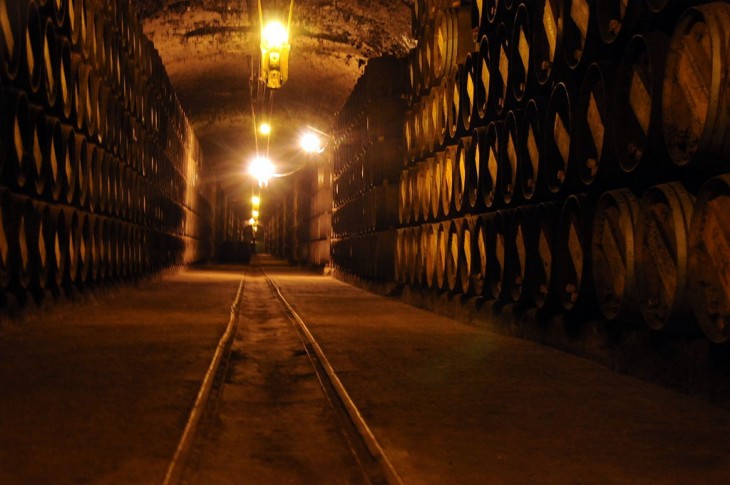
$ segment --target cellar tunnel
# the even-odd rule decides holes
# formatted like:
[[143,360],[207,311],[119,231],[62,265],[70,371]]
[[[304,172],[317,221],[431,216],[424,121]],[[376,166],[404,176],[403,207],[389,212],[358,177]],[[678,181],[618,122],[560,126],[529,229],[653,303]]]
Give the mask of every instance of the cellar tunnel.
[[[113,296],[145,288],[168,277],[197,282],[197,272],[213,268],[251,270],[261,261],[331,278],[451,320],[536,344],[705,402],[724,414],[730,409],[730,9],[728,1],[680,0],[0,0],[0,335],[14,339],[23,329]],[[272,19],[287,24],[289,49],[278,68],[263,45],[261,30]],[[271,160],[273,171],[265,181],[249,172],[255,158]],[[302,149],[300,137],[314,132],[321,143],[313,150]],[[730,469],[716,468],[711,478],[730,477]],[[285,73],[282,87],[268,85]]]

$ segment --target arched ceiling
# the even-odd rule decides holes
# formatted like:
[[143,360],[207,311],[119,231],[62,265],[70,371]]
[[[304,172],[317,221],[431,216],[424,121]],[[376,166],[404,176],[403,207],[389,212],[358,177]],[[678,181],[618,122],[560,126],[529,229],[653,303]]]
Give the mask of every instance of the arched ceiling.
[[[255,146],[249,81],[252,63],[259,63],[259,20],[256,0],[136,0],[145,33],[159,51],[173,85],[203,147],[208,177],[215,176],[226,191],[241,183],[243,160],[255,153]],[[289,81],[273,97],[271,152],[274,159],[286,164],[286,159],[294,157],[297,133],[308,125],[324,131],[330,130],[336,112],[345,101],[367,59],[385,54],[404,55],[414,44],[410,31],[412,0],[295,0],[292,23]],[[291,0],[261,0],[265,20],[276,17],[285,22]],[[259,106],[257,117],[268,111]]]

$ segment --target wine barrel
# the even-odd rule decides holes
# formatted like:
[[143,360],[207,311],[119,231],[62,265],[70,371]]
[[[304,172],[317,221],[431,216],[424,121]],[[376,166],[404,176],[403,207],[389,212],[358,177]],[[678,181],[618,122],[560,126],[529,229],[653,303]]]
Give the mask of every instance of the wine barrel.
[[542,131],[544,127],[547,103],[540,100],[531,99],[526,106],[519,131],[518,144],[518,176],[522,197],[528,201],[541,196],[547,189],[543,189],[544,181],[542,174],[541,164],[543,140]]
[[593,224],[591,255],[594,280],[599,309],[605,318],[610,321],[628,322],[633,320],[638,311],[634,229],[637,221],[639,206],[636,198],[627,188],[605,192],[599,199]]
[[711,179],[704,184],[697,198],[692,216],[689,237],[689,278],[692,304],[695,316],[706,337],[713,343],[725,343],[730,337],[730,175],[725,174]]
[[75,119],[75,128],[81,132],[86,132],[86,127],[88,122],[89,110],[89,104],[90,104],[88,91],[89,79],[91,72],[90,66],[86,65],[80,56],[73,56],[72,60],[73,68],[73,92]]
[[[108,281],[109,275],[109,260],[110,256],[109,252],[110,220],[105,217],[98,217],[98,230],[96,243],[98,258],[96,262],[97,271],[96,280],[99,281]],[[157,247],[155,246],[150,246],[148,251],[155,251]]]
[[640,27],[644,30],[651,27],[645,14],[646,10],[645,0],[595,0],[596,20],[600,36],[603,42],[608,45],[619,45],[629,39]]
[[486,269],[485,278],[485,286],[483,296],[493,299],[500,300],[505,299],[509,294],[505,278],[505,273],[507,261],[506,253],[505,240],[507,236],[509,220],[507,214],[503,211],[497,211],[484,218],[484,241],[486,256],[485,265]]
[[592,63],[587,70],[580,88],[576,114],[573,120],[574,138],[579,141],[574,145],[574,155],[579,178],[583,184],[587,186],[595,183],[599,185],[605,184],[618,176],[613,147],[611,142],[613,135],[612,96],[615,79],[615,68],[611,62]]
[[420,70],[419,58],[420,56],[420,46],[417,46],[409,51],[408,60],[409,88],[409,101],[411,104],[417,101],[420,97],[422,93],[422,76]]
[[58,85],[57,89],[59,98],[58,103],[59,107],[58,111],[63,119],[70,122],[74,112],[73,83],[73,56],[70,42],[64,38],[59,38],[57,50],[58,54]]
[[499,166],[499,161],[502,148],[502,122],[492,122],[485,128],[480,128],[477,130],[478,142],[476,149],[475,160],[480,164],[479,173],[479,193],[481,193],[483,205],[488,209],[495,205],[498,188]]
[[535,258],[526,264],[534,269],[534,274],[530,288],[534,302],[539,309],[546,309],[552,306],[550,301],[554,301],[554,261],[559,253],[557,247],[557,227],[560,216],[561,204],[557,203],[542,203],[537,206],[535,215],[537,236],[536,251],[529,251],[528,258]]
[[422,262],[421,241],[421,236],[422,230],[421,226],[417,226],[412,229],[412,236],[410,240],[410,251],[412,262],[410,265],[410,271],[409,282],[414,286],[418,286],[422,284],[424,274],[424,270]]
[[671,39],[663,84],[662,112],[664,138],[670,155],[676,165],[721,172],[730,169],[730,96],[727,88],[730,81],[728,54],[730,47],[730,5],[725,2],[714,2],[689,9],[681,18]]
[[[406,155],[405,164],[411,163],[416,159],[417,153],[416,131],[417,117],[416,113],[419,111],[415,108],[406,111],[403,134],[404,132],[404,146]],[[347,160],[347,154],[343,152],[343,158]]]
[[34,102],[40,102],[44,99],[43,70],[43,52],[45,32],[43,27],[41,14],[35,1],[30,0],[27,9],[27,14],[25,18],[25,46],[23,60],[23,66],[21,69],[23,76],[20,86]]
[[478,253],[474,250],[475,246],[475,231],[475,218],[471,217],[467,217],[462,220],[461,226],[462,235],[461,239],[462,245],[459,252],[459,261],[458,265],[459,271],[459,285],[462,293],[469,296],[475,294],[475,272],[478,266],[475,262],[475,257]]
[[421,205],[421,213],[424,221],[432,221],[431,206],[431,197],[432,199],[431,191],[433,186],[434,168],[435,161],[434,157],[429,157],[423,162],[422,171],[422,176],[420,180],[419,197],[419,202]]
[[661,103],[664,69],[668,40],[663,33],[649,33],[633,36],[622,57],[618,72],[614,100],[614,115],[616,120],[622,120],[614,128],[614,144],[620,169],[626,173],[632,173],[645,163],[652,163],[655,169],[666,157],[662,127]]
[[488,9],[487,4],[489,0],[474,0],[471,4],[471,31],[477,36],[476,39],[480,39],[487,34],[487,27],[488,23],[486,10]]
[[491,41],[492,52],[490,58],[490,65],[489,69],[491,86],[490,87],[490,100],[493,104],[495,112],[498,116],[502,116],[509,107],[509,68],[510,64],[509,55],[510,32],[505,24],[500,23],[496,29]]
[[62,207],[54,206],[50,209],[51,222],[53,227],[53,235],[54,239],[53,246],[53,254],[55,286],[61,288],[69,279],[69,259],[68,246],[69,240],[67,220],[65,212]]
[[443,153],[441,191],[441,209],[444,217],[451,217],[454,213],[454,204],[455,192],[454,188],[457,168],[456,167],[456,145],[446,147]]
[[17,251],[14,245],[17,238],[16,234],[18,229],[16,222],[16,217],[13,199],[10,191],[0,187],[0,290],[5,291],[9,289],[13,282],[17,261],[16,257]]
[[413,223],[420,221],[420,205],[418,199],[418,182],[420,166],[417,163],[409,169],[408,204],[411,213],[410,218]]
[[68,24],[68,34],[69,40],[75,49],[79,49],[80,50],[85,43],[86,27],[86,18],[87,8],[86,3],[90,0],[75,0],[69,5],[67,26]]
[[453,86],[453,79],[450,77],[443,81],[438,90],[436,104],[434,107],[436,120],[435,124],[438,128],[436,134],[436,150],[440,149],[452,142],[449,130],[449,110],[453,102],[452,98],[454,93]]
[[[60,48],[56,34],[56,28],[53,20],[49,18],[45,21],[44,29],[42,53],[43,78],[45,83],[43,91],[45,92],[44,104],[50,111],[55,112],[58,103],[60,105],[60,97],[58,94],[61,82],[60,77]],[[52,4],[55,2],[48,2]]]
[[591,226],[593,218],[594,207],[587,195],[570,195],[564,203],[556,232],[556,243],[554,257],[556,262],[555,283],[556,293],[564,309],[569,311],[579,308],[590,308],[593,296],[591,256],[592,235]]
[[53,221],[51,211],[49,206],[43,202],[39,201],[34,201],[35,215],[36,223],[38,224],[37,235],[38,239],[36,244],[37,252],[36,256],[37,260],[37,281],[38,285],[41,290],[52,287],[55,283],[54,275],[55,267],[54,252],[55,235]]
[[435,152],[433,159],[432,182],[430,193],[431,198],[429,211],[431,219],[435,220],[441,217],[441,195],[443,175],[444,151]]
[[88,265],[87,282],[98,282],[101,278],[99,277],[100,273],[101,253],[101,237],[102,225],[99,217],[89,213],[88,218]]
[[6,147],[7,155],[5,159],[6,168],[2,171],[8,172],[8,181],[11,186],[16,186],[22,189],[29,183],[31,166],[31,155],[33,148],[33,125],[32,114],[27,97],[23,91],[6,90],[6,107],[8,111],[8,116],[4,138],[8,142]]
[[448,139],[455,140],[466,131],[462,121],[462,103],[461,98],[464,87],[464,84],[462,80],[465,75],[464,66],[460,63],[453,78],[448,80],[447,89],[451,86],[452,95],[450,97],[451,103],[448,109]]
[[419,69],[421,76],[422,91],[424,94],[430,92],[431,88],[435,82],[432,68],[433,54],[432,50],[433,46],[433,40],[432,40],[434,33],[432,23],[429,23],[424,26],[424,30],[419,45]]
[[467,55],[465,60],[461,79],[460,99],[461,105],[460,109],[461,117],[461,124],[465,131],[473,129],[473,120],[476,116],[476,70],[478,53],[472,52]]
[[636,246],[635,253],[637,268],[637,286],[639,295],[639,307],[645,322],[651,329],[685,333],[688,329],[688,322],[691,311],[688,288],[688,240],[693,208],[693,198],[679,182],[652,186],[644,195],[641,201],[635,231]]
[[467,5],[461,5],[457,6],[453,3],[451,3],[452,8],[447,8],[445,11],[447,17],[449,18],[446,41],[450,45],[449,54],[444,71],[444,77],[448,79],[454,76],[457,70],[458,65],[462,63],[468,53],[474,49],[474,44],[479,37],[474,39],[472,30],[470,27],[470,7]]
[[68,273],[69,283],[79,283],[82,264],[80,252],[80,226],[79,213],[76,209],[70,208],[64,208],[65,212],[68,236],[68,244],[67,248],[68,258]]
[[474,160],[473,153],[471,149],[471,137],[461,137],[458,143],[455,154],[455,170],[453,180],[454,215],[462,213],[469,209],[472,198],[476,202],[476,180],[471,180],[469,176],[474,176],[476,172],[474,165]]
[[65,157],[63,135],[62,125],[57,118],[47,118],[47,131],[49,139],[48,159],[49,173],[49,186],[50,198],[55,202],[65,199],[65,195],[67,182],[65,166],[64,167]]
[[566,2],[566,14],[564,18],[563,33],[563,46],[566,62],[570,69],[577,70],[584,62],[599,58],[605,58],[603,51],[596,20],[596,10],[592,0],[571,0]]
[[15,215],[14,220],[17,225],[17,231],[15,235],[17,239],[10,247],[15,249],[15,254],[10,255],[10,259],[17,262],[17,282],[20,289],[25,290],[31,289],[37,282],[38,270],[38,231],[39,227],[35,211],[31,200],[23,196],[15,195],[13,199]]
[[530,66],[530,60],[532,48],[533,36],[532,26],[533,24],[533,19],[527,5],[521,2],[516,12],[510,41],[509,68],[510,84],[512,88],[512,94],[516,102],[520,103],[524,102],[526,93],[532,93],[536,88],[536,80],[533,71]]
[[23,3],[14,1],[5,1],[0,4],[0,61],[2,64],[2,70],[0,73],[0,78],[6,81],[14,81],[18,75],[24,37],[25,33],[22,19],[25,14],[21,10]]
[[33,181],[34,195],[40,198],[46,195],[46,191],[50,184],[49,180],[50,172],[50,160],[51,136],[48,130],[48,125],[45,114],[42,109],[35,107],[31,109],[32,141],[32,148],[30,152],[31,160],[29,164],[31,168],[30,173],[30,177]]
[[429,288],[435,288],[436,282],[437,239],[438,237],[436,227],[437,229],[438,224],[428,224],[423,226],[422,237],[422,250],[425,257],[425,266],[424,270],[425,276],[424,285]]
[[564,8],[565,0],[546,0],[535,3],[534,11],[533,38],[531,51],[533,68],[538,84],[542,86],[549,85],[553,79],[558,78],[561,69],[563,56],[562,50],[563,34],[562,28],[565,15]]
[[546,182],[549,191],[554,194],[561,192],[565,186],[570,186],[575,175],[575,169],[572,165],[572,144],[571,140],[573,117],[573,91],[564,83],[558,83],[553,90],[548,107],[545,129],[544,151],[543,164]]
[[79,207],[86,207],[88,201],[90,189],[90,173],[89,160],[88,145],[86,137],[80,133],[75,135],[74,165],[77,169],[77,203]]
[[448,243],[449,235],[449,227],[450,221],[446,221],[441,223],[437,223],[434,228],[436,244],[435,271],[435,289],[446,290],[448,286],[446,275],[447,258],[449,249]]
[[646,0],[647,6],[650,12],[656,14],[669,12],[673,14],[682,11],[688,7],[694,5],[703,3],[707,0]]
[[491,55],[489,38],[486,35],[481,38],[477,52],[476,73],[476,91],[475,95],[476,115],[480,124],[486,121],[491,112],[491,94],[490,90],[491,86],[491,80],[490,61]]
[[78,164],[78,159],[76,156],[76,134],[72,126],[62,125],[61,130],[62,156],[61,165],[65,172],[65,203],[72,204],[78,199],[79,185],[79,172],[80,168]]
[[399,182],[399,202],[398,211],[399,223],[403,225],[410,223],[411,214],[411,210],[409,205],[410,201],[408,196],[410,183],[409,176],[409,169],[401,170],[401,174]]
[[454,219],[448,222],[448,230],[445,259],[445,272],[446,284],[449,291],[453,293],[457,293],[461,292],[461,271],[460,264],[463,258],[463,234],[462,219]]
[[473,232],[472,249],[473,253],[472,262],[472,285],[473,293],[477,296],[485,296],[485,283],[487,267],[487,242],[485,221],[492,215],[486,214],[474,217],[473,226]]
[[519,142],[518,128],[520,123],[521,112],[517,111],[510,111],[507,116],[503,125],[501,137],[503,145],[502,149],[499,154],[500,156],[498,172],[498,184],[502,199],[506,205],[512,203],[518,194],[516,188],[517,182],[518,160],[517,149]]
[[88,188],[88,196],[87,198],[89,210],[93,213],[99,212],[101,204],[102,179],[101,179],[104,154],[103,148],[90,142],[87,146]]
[[529,290],[533,284],[533,275],[535,270],[531,265],[536,259],[534,255],[538,253],[538,239],[537,222],[535,218],[536,209],[532,206],[522,206],[512,213],[512,223],[508,234],[506,252],[508,263],[506,267],[508,272],[505,278],[508,286],[511,300],[516,303],[531,304],[530,300],[532,296]]

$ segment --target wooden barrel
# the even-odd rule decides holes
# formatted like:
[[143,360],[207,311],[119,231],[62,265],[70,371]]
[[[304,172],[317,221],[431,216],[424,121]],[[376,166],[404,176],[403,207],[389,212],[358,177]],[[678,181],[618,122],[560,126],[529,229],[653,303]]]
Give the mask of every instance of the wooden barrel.
[[420,62],[419,68],[421,75],[422,91],[427,94],[435,84],[435,80],[433,76],[432,64],[433,60],[433,54],[432,50],[433,46],[433,41],[432,39],[434,35],[433,24],[430,22],[424,26],[424,30],[421,39],[423,40],[419,44],[420,49],[419,64]]
[[40,12],[35,1],[31,0],[27,5],[27,14],[25,18],[25,46],[23,60],[23,66],[21,69],[23,75],[22,88],[34,102],[42,102],[45,95],[43,81],[43,51],[45,31]]
[[475,244],[476,240],[475,233],[475,229],[476,225],[474,217],[467,217],[462,222],[462,247],[459,254],[459,275],[461,292],[467,295],[471,295],[475,294],[476,287],[475,282],[478,265],[478,250],[475,252]]
[[574,139],[581,140],[575,144],[573,153],[579,178],[584,185],[604,185],[618,176],[613,147],[612,143],[613,133],[612,99],[616,73],[612,63],[594,63],[589,66],[582,82],[579,94],[576,114],[573,120]]
[[441,210],[444,217],[448,217],[453,216],[454,210],[454,185],[456,176],[456,145],[446,147],[443,153],[441,191]]
[[2,71],[0,71],[0,78],[9,81],[15,80],[18,74],[25,32],[23,27],[22,18],[23,14],[21,10],[23,3],[14,1],[5,1],[0,4],[0,61],[2,64]]
[[536,211],[535,206],[522,206],[512,213],[512,222],[507,242],[508,272],[506,278],[511,300],[516,303],[533,304],[531,289],[533,285],[533,276],[536,270],[532,265],[537,261],[539,232],[537,228]]
[[87,205],[90,192],[90,163],[87,140],[85,136],[81,134],[75,134],[75,141],[74,159],[73,163],[77,170],[77,204],[81,207],[86,207]]
[[491,57],[490,45],[488,36],[484,35],[480,40],[477,53],[476,72],[476,91],[475,95],[476,113],[479,123],[483,123],[491,113],[490,91],[491,83],[490,59]]
[[730,6],[725,2],[714,2],[689,9],[681,18],[675,30],[670,43],[663,86],[662,111],[664,137],[670,155],[675,164],[720,172],[728,170],[730,157],[730,96],[727,91],[730,80],[728,53],[730,46]]
[[445,272],[446,284],[449,291],[455,293],[461,292],[461,271],[460,264],[464,257],[459,254],[463,252],[463,228],[462,223],[463,219],[455,219],[448,222],[446,251],[445,258]]
[[474,0],[471,4],[471,29],[478,37],[476,38],[482,38],[487,32],[487,27],[488,23],[487,18],[487,4],[489,0]]
[[544,155],[544,161],[543,166],[548,190],[554,194],[561,192],[565,186],[570,186],[576,175],[575,169],[572,165],[572,145],[571,141],[573,117],[573,94],[568,86],[563,83],[558,83],[553,90],[548,108],[545,126]]
[[509,55],[510,32],[505,24],[501,23],[497,27],[493,35],[491,44],[492,52],[490,58],[490,65],[489,69],[491,86],[490,89],[490,100],[493,104],[495,112],[498,116],[502,116],[509,107]]
[[29,154],[31,157],[30,168],[30,177],[33,181],[34,195],[37,197],[45,197],[46,191],[50,186],[50,161],[51,135],[48,130],[48,125],[46,117],[42,109],[38,108],[31,109],[32,148]]
[[484,229],[486,257],[485,289],[482,295],[492,299],[500,300],[506,298],[509,293],[506,283],[505,276],[505,270],[507,262],[506,247],[505,243],[507,235],[509,221],[507,215],[504,211],[498,211],[487,216],[484,220]]
[[39,233],[39,227],[37,215],[31,200],[22,196],[13,196],[15,214],[14,221],[17,225],[17,231],[14,235],[17,239],[11,247],[15,249],[15,253],[9,257],[16,262],[16,280],[20,289],[25,290],[31,289],[37,285],[39,257],[38,249]]
[[4,291],[10,288],[13,281],[17,252],[13,245],[16,238],[15,234],[17,230],[16,217],[13,201],[10,191],[0,187],[0,290]]
[[730,337],[730,175],[725,174],[711,179],[704,184],[697,198],[692,216],[689,237],[689,276],[692,306],[699,325],[709,340],[715,343],[725,343]]
[[89,77],[92,69],[85,63],[81,57],[77,56],[72,56],[73,72],[73,92],[75,119],[75,128],[82,132],[86,132],[86,128],[89,109],[89,97],[88,93]]
[[31,109],[26,95],[21,91],[6,90],[8,119],[5,127],[4,140],[11,141],[6,147],[7,155],[5,159],[6,168],[2,171],[9,173],[6,177],[10,186],[16,186],[22,189],[29,183],[30,175],[30,157],[33,147],[33,126]]
[[82,264],[80,257],[80,224],[78,211],[72,208],[64,208],[68,241],[67,247],[68,275],[68,283],[77,283],[81,272]]
[[448,245],[449,227],[450,221],[446,221],[441,223],[437,223],[434,228],[436,242],[435,275],[435,289],[447,289],[448,287],[446,276],[446,262],[449,248]]
[[412,286],[420,286],[424,280],[424,275],[425,269],[423,265],[423,255],[421,245],[422,226],[417,226],[412,229],[412,238],[410,239],[411,253],[411,257],[413,261],[412,265],[410,266],[411,270],[410,278],[409,279]]
[[60,51],[54,21],[50,18],[45,21],[43,28],[44,28],[42,56],[41,60],[43,68],[44,92],[44,104],[50,111],[55,112],[60,100],[58,94],[61,82],[60,79]]
[[631,322],[638,313],[638,308],[634,230],[639,210],[638,200],[628,189],[620,189],[604,193],[599,199],[593,224],[591,255],[594,280],[599,310],[608,321]]
[[646,7],[645,0],[596,0],[595,8],[599,34],[603,42],[608,45],[618,45],[622,44],[632,36],[636,31],[640,27],[645,30],[649,27],[645,14]]
[[422,170],[421,172],[422,162],[419,162],[409,169],[409,204],[411,208],[411,218],[412,222],[417,222],[421,221],[421,206],[419,202],[419,185],[422,181]]
[[543,140],[542,131],[545,120],[545,114],[547,103],[543,101],[531,99],[527,104],[523,114],[518,140],[518,178],[522,196],[525,200],[529,201],[536,197],[540,197],[547,189],[543,188],[544,184],[544,178],[541,174],[541,164]]
[[59,77],[58,84],[58,111],[63,119],[68,122],[73,115],[74,106],[73,91],[73,56],[70,43],[66,38],[61,38],[58,41],[57,53],[58,51],[58,73]]
[[533,267],[535,271],[533,276],[530,280],[530,292],[536,308],[547,308],[554,299],[553,281],[554,275],[553,260],[557,250],[557,241],[556,237],[557,227],[560,216],[560,203],[553,202],[539,204],[535,212],[537,242],[532,248],[534,252],[528,258],[535,262]]
[[466,131],[462,121],[462,101],[461,99],[465,84],[462,81],[465,75],[464,66],[460,63],[452,80],[449,80],[446,89],[452,86],[451,104],[449,108],[448,117],[448,121],[449,139],[454,140],[463,135]]
[[499,190],[501,197],[505,204],[511,204],[519,194],[517,188],[518,154],[519,137],[518,130],[521,120],[521,112],[517,111],[510,111],[507,116],[503,125],[501,139],[503,144],[502,149],[499,153],[500,157],[498,171],[499,176],[498,179]]
[[688,277],[688,240],[693,208],[693,198],[679,182],[652,186],[642,198],[635,230],[636,247],[637,281],[640,310],[647,325],[654,330],[666,330],[674,332],[685,332],[688,328],[688,321],[692,311],[689,304]]
[[671,13],[676,13],[685,9],[690,6],[705,2],[707,0],[646,0],[649,11],[656,14],[671,11]]
[[419,59],[420,53],[419,47],[417,46],[409,51],[408,60],[409,90],[409,101],[412,103],[420,98],[422,89],[421,86],[421,81],[422,77],[420,71]]
[[596,10],[592,0],[571,0],[566,3],[566,14],[564,18],[563,33],[563,46],[567,65],[574,70],[583,64],[585,60],[599,59],[604,57],[602,46],[596,22]]
[[565,310],[569,311],[579,308],[590,308],[594,296],[592,280],[591,251],[592,244],[591,239],[592,234],[591,227],[593,217],[594,207],[587,195],[571,195],[564,203],[557,229],[555,250],[553,258],[556,262],[554,278],[555,282],[556,294]]
[[563,34],[562,29],[565,13],[563,0],[547,0],[535,3],[534,15],[532,51],[532,63],[538,84],[542,86],[548,85],[557,77],[562,65],[562,48]]
[[470,179],[470,175],[473,175],[475,171],[473,153],[471,149],[471,137],[461,137],[455,151],[455,171],[453,179],[453,183],[454,215],[463,213],[469,209],[472,194],[470,192],[474,192],[473,197],[476,201],[476,182]]
[[409,204],[409,188],[410,182],[409,177],[410,171],[407,169],[401,171],[401,175],[399,181],[399,202],[398,211],[399,223],[403,225],[410,223],[411,211]]
[[665,62],[668,40],[663,33],[648,33],[634,36],[624,52],[618,72],[614,100],[614,115],[616,120],[621,120],[614,128],[614,144],[620,169],[626,173],[631,173],[645,163],[651,163],[655,169],[666,157],[662,127],[661,104]]
[[420,178],[419,201],[421,208],[422,220],[427,221],[432,220],[431,213],[431,191],[433,186],[434,166],[435,161],[434,157],[430,157],[423,161],[422,170],[422,177]]
[[433,107],[435,120],[436,132],[435,149],[440,149],[447,144],[451,142],[449,135],[448,116],[450,106],[452,102],[451,97],[453,94],[453,87],[445,80],[438,88],[435,103]]
[[477,129],[478,140],[478,144],[476,148],[475,161],[479,162],[479,194],[481,192],[482,202],[487,209],[492,208],[495,204],[498,191],[499,161],[502,148],[502,122],[492,122],[484,128]]
[[423,246],[422,250],[425,257],[425,266],[424,270],[425,276],[424,284],[429,288],[435,288],[436,282],[437,239],[438,237],[437,230],[438,224],[428,224],[423,226],[422,237],[422,242]]
[[463,68],[461,80],[460,99],[461,105],[460,109],[461,117],[461,121],[464,131],[470,131],[473,127],[474,120],[476,117],[476,71],[478,52],[472,52],[466,55]]
[[526,4],[520,3],[515,15],[511,38],[509,61],[509,74],[512,91],[515,100],[519,103],[526,101],[525,97],[527,93],[531,93],[535,89],[536,79],[530,65],[530,59],[532,47],[533,37],[532,27],[533,23],[533,19],[529,10]]
[[432,182],[430,193],[431,198],[429,211],[431,219],[435,220],[441,217],[441,195],[443,175],[444,155],[444,151],[435,152],[433,159]]
[[485,294],[485,283],[487,268],[487,253],[486,222],[492,215],[484,214],[485,215],[476,216],[473,223],[473,235],[472,284],[474,295],[488,297]]

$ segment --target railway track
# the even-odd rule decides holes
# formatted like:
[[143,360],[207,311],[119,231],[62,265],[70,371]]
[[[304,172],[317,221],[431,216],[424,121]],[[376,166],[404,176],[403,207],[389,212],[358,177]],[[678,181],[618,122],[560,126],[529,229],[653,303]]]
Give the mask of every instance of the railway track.
[[260,265],[247,268],[231,308],[229,323],[218,344],[164,479],[164,484],[236,481],[314,481],[336,478],[347,483],[403,483],[305,322],[288,302],[274,280],[269,277]]

